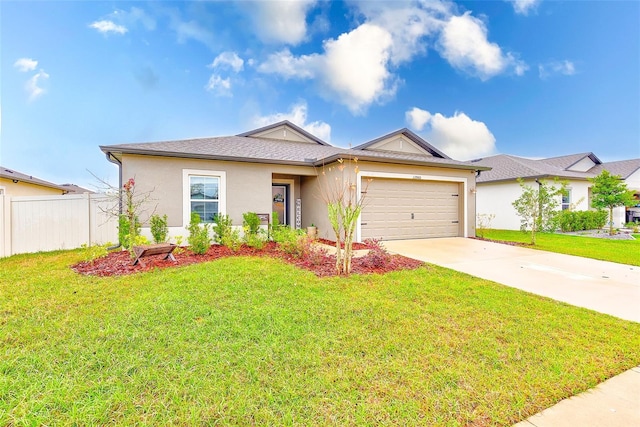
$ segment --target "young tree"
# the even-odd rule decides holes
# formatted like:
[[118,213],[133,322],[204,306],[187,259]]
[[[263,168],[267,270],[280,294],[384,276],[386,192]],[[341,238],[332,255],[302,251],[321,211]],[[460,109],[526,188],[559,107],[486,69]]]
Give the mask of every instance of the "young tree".
[[142,236],[138,234],[141,226],[140,216],[147,213],[151,209],[149,216],[153,216],[155,209],[154,200],[151,196],[154,190],[143,192],[137,191],[134,178],[129,178],[122,186],[122,188],[116,187],[92,174],[98,181],[100,185],[97,187],[100,191],[109,196],[110,201],[109,205],[100,208],[103,213],[118,218],[119,222],[119,235],[120,243],[126,250],[130,251],[132,257],[136,257],[132,250],[134,245],[143,243],[147,240]]
[[336,274],[351,274],[351,263],[353,252],[352,247],[357,221],[364,207],[366,188],[362,189],[361,194],[357,194],[358,158],[349,159],[345,164],[344,159],[338,159],[335,167],[322,168],[320,184],[320,196],[327,205],[329,219],[336,238]]
[[531,244],[536,245],[536,233],[539,231],[554,231],[555,227],[555,218],[559,203],[558,197],[566,191],[566,184],[560,182],[558,186],[547,183],[541,180],[536,180],[537,188],[528,185],[521,179],[517,179],[523,191],[521,196],[512,203],[518,214],[521,218],[521,230],[524,232],[530,229],[531,237]]
[[611,175],[608,170],[603,170],[598,176],[589,179],[593,185],[591,189],[592,198],[591,202],[591,206],[597,209],[609,208],[609,234],[613,236],[613,208],[620,206],[631,206],[635,203],[633,195],[633,191],[628,190],[626,185],[619,175]]

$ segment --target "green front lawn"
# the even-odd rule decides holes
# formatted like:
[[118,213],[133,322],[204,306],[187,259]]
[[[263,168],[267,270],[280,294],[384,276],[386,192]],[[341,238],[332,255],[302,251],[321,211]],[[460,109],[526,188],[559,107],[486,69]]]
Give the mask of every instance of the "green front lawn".
[[0,425],[448,425],[511,425],[561,400],[590,388],[608,378],[640,364],[640,325],[578,308],[434,266],[390,274],[321,279],[282,262],[267,258],[226,258],[214,262],[123,277],[101,278],[78,276],[67,267],[82,258],[78,251],[18,256],[0,260]]
[[[611,239],[549,233],[536,233],[536,245],[528,247],[536,249],[602,260],[631,265],[640,266],[640,239],[632,240],[615,240]],[[488,239],[529,244],[530,240],[530,233],[524,233],[520,231],[506,230],[496,230],[490,229],[483,232],[484,238]]]

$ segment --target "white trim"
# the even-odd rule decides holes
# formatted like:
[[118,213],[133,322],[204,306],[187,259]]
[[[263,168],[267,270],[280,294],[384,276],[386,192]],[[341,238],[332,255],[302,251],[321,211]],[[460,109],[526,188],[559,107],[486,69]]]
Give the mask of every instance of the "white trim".
[[185,227],[189,225],[191,215],[190,206],[190,189],[189,176],[197,176],[216,177],[220,179],[218,207],[220,214],[226,215],[226,171],[218,171],[195,169],[183,169],[183,215],[183,226]]
[[[425,175],[368,171],[359,171],[357,175],[357,192],[361,195],[363,177],[396,179],[405,180],[428,181],[455,182],[463,184],[462,196],[463,198],[463,237],[468,237],[468,222],[467,218],[468,190],[468,179],[463,177],[444,176],[434,175]],[[356,239],[357,241],[361,241],[361,216],[357,220]]]

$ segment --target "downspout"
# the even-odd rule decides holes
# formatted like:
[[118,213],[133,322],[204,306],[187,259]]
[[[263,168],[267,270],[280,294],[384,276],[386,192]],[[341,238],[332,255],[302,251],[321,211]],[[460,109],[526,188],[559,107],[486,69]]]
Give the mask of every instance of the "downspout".
[[[118,220],[123,211],[122,198],[120,194],[122,187],[122,163],[114,156],[113,156],[111,152],[107,152],[106,155],[108,161],[118,166],[118,172],[119,184],[118,188],[119,194],[118,198],[119,202],[119,213]],[[107,250],[114,250],[120,248],[122,245],[118,237],[118,243],[114,245],[107,248]]]

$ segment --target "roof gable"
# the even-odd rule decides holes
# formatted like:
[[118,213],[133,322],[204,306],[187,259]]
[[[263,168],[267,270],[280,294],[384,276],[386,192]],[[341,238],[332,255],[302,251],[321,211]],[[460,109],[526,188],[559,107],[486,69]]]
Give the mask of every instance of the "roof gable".
[[392,152],[410,154],[420,154],[445,159],[451,158],[437,149],[415,133],[406,128],[403,128],[355,147],[354,150],[362,150],[377,151]]
[[241,137],[250,137],[282,140],[296,142],[303,142],[328,146],[329,144],[325,142],[301,128],[292,123],[287,120],[260,128],[237,135]]
[[590,153],[582,153],[543,159],[540,161],[567,171],[580,172],[586,172],[593,168],[593,167],[602,163],[593,153],[589,152]]

